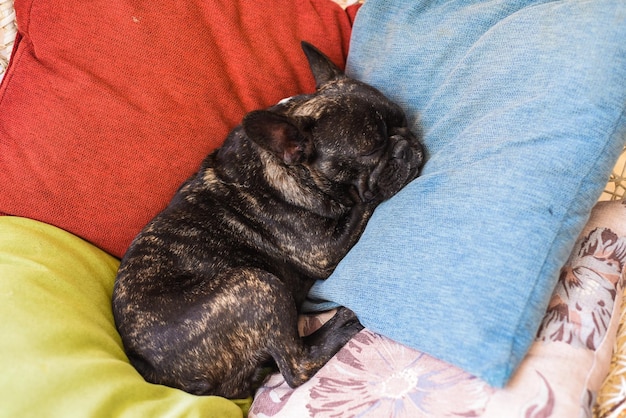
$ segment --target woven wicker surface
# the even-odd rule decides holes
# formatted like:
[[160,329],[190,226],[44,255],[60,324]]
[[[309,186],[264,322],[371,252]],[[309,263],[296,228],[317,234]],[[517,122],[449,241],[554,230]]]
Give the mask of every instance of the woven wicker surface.
[[13,0],[2,0],[0,3],[0,81],[8,65],[9,58],[10,58],[17,30],[15,22],[15,14],[13,6]]
[[610,176],[606,187],[600,199],[601,200],[619,200],[625,197],[624,196],[626,191],[626,148],[624,148],[621,155],[616,164]]

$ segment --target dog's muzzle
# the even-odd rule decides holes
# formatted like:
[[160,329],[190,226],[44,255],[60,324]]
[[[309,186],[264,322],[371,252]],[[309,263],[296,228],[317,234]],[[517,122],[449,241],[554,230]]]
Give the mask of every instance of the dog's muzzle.
[[421,145],[410,130],[406,128],[398,128],[393,131],[390,138],[391,146],[386,159],[382,159],[376,168],[371,174],[368,181],[368,190],[363,197],[370,200],[377,196],[387,199],[396,193],[403,187],[411,181],[416,178],[423,163],[423,149]]

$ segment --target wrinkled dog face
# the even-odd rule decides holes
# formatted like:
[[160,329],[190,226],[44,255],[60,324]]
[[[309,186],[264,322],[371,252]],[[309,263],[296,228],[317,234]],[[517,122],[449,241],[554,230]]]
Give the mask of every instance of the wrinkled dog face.
[[[349,206],[359,202],[380,202],[392,196],[417,176],[424,159],[423,149],[417,137],[409,130],[404,112],[375,88],[345,76],[332,62],[316,60],[318,56],[311,56],[312,69],[316,79],[318,89],[314,94],[295,96],[284,100],[263,113],[267,116],[270,112],[288,120],[300,138],[297,152],[285,152],[289,156],[281,156],[282,160],[305,169],[318,188],[330,196],[349,196],[352,202],[344,202]],[[254,119],[257,111],[246,117],[247,121]],[[303,45],[305,52],[311,46]],[[253,132],[247,131],[251,137],[255,137]],[[244,118],[244,128],[248,125]]]
[[[415,135],[408,129],[405,115],[399,107],[388,100],[377,90],[351,79],[343,78],[327,84],[314,97],[302,96],[292,98],[278,107],[277,111],[282,111],[297,117],[308,118],[314,151],[310,160],[305,164],[321,188],[355,188],[360,201],[382,201],[397,193],[403,186],[416,177],[423,162],[423,149]],[[341,100],[336,99],[341,95]]]

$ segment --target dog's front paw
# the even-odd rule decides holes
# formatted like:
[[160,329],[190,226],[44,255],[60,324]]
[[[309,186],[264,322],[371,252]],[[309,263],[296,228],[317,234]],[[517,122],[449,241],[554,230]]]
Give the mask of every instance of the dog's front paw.
[[337,313],[329,321],[334,321],[333,329],[341,329],[356,330],[353,335],[359,332],[364,328],[353,311],[345,307],[341,307],[337,309]]

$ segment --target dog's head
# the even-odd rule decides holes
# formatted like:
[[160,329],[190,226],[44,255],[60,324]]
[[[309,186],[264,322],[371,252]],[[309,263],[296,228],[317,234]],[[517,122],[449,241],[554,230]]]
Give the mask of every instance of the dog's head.
[[[294,171],[304,184],[308,182],[325,195],[346,206],[351,206],[360,202],[371,202],[378,203],[390,197],[416,177],[423,163],[423,149],[415,134],[410,131],[403,111],[375,88],[348,77],[323,54],[313,46],[303,42],[303,46],[316,82],[317,90],[314,94],[294,96],[266,110],[250,112],[244,119],[243,128],[247,136],[275,157],[282,167]],[[273,181],[282,181],[287,177],[283,175],[275,175]]]

